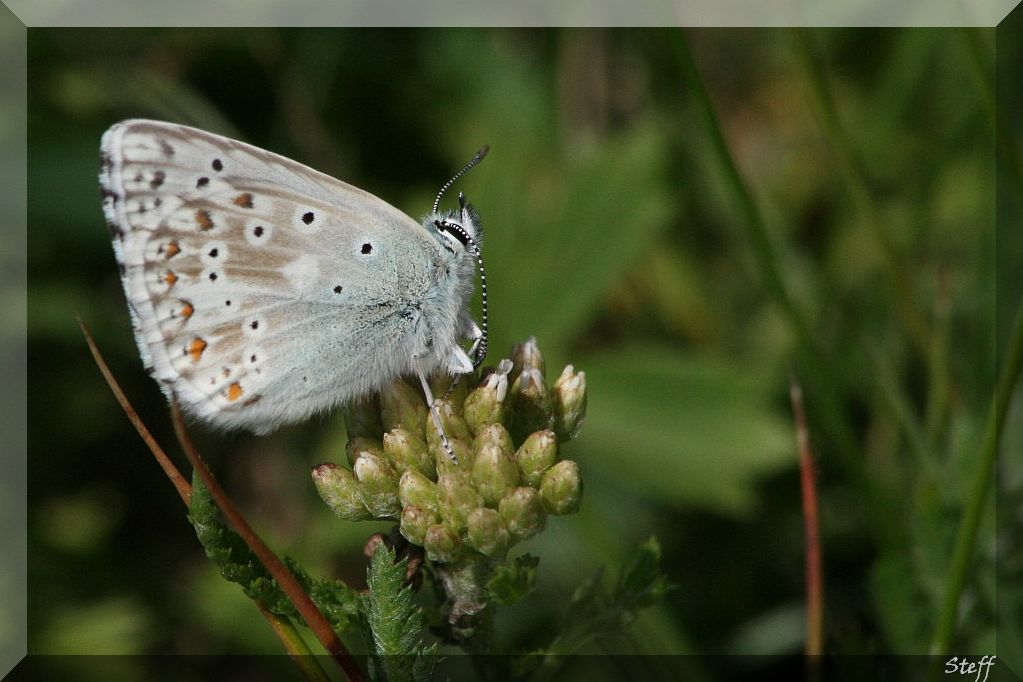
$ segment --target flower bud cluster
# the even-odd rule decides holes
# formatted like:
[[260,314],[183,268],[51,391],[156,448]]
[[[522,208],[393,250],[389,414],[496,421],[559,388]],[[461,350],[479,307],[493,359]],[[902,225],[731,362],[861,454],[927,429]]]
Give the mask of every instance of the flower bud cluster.
[[485,370],[482,381],[470,389],[463,384],[449,391],[449,378],[432,388],[439,395],[448,395],[436,402],[445,434],[457,461],[447,454],[421,392],[405,381],[395,382],[374,399],[348,407],[346,418],[350,436],[345,450],[350,468],[330,462],[316,466],[312,473],[318,493],[337,515],[347,520],[392,519],[400,524],[400,533],[411,543],[425,547],[429,560],[452,563],[469,550],[500,560],[513,545],[544,530],[548,516],[576,513],[583,493],[579,467],[574,461],[559,458],[559,444],[576,437],[585,417],[586,395],[585,374],[568,365],[551,387],[546,384],[544,361],[534,338],[514,347],[511,359],[502,360],[495,369]]

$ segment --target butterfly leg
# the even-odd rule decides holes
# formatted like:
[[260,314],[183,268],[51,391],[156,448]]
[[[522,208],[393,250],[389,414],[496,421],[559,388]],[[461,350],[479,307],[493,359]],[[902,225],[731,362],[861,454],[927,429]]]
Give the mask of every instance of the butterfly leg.
[[484,335],[482,330],[476,322],[471,317],[465,316],[462,322],[463,326],[463,331],[466,338],[472,340],[472,345],[469,354],[473,360],[474,366],[479,360],[477,357],[481,344],[483,343]]
[[435,403],[435,399],[429,385],[418,359],[416,359],[415,366],[416,372],[419,379],[434,422],[440,436],[441,442],[444,449],[453,462],[457,465],[458,461],[448,440],[442,424],[438,410]]
[[[463,337],[473,341],[469,354],[475,367],[477,363],[477,353],[483,337],[482,331],[473,319],[462,312],[459,319],[461,327],[461,333]],[[442,398],[446,400],[458,386],[462,378],[463,374],[456,374],[451,384],[449,385]]]

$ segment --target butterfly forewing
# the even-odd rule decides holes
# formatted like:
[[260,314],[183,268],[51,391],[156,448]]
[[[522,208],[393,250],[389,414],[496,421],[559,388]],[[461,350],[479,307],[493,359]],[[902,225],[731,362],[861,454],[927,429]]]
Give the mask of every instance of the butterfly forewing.
[[174,392],[187,411],[222,427],[240,426],[262,432],[368,392],[407,369],[414,349],[401,324],[415,316],[402,308],[423,300],[432,283],[433,255],[441,246],[409,217],[370,194],[283,157],[197,129],[155,121],[133,120],[114,125],[103,137],[101,183],[106,211],[143,361],[168,394]]

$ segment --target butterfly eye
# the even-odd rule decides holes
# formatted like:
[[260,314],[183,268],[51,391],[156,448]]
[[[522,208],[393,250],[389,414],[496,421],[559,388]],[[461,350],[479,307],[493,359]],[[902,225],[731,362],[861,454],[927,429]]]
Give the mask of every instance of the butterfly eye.
[[458,224],[444,220],[436,220],[435,224],[438,230],[442,233],[455,239],[464,246],[468,246],[470,240],[469,236],[463,228]]

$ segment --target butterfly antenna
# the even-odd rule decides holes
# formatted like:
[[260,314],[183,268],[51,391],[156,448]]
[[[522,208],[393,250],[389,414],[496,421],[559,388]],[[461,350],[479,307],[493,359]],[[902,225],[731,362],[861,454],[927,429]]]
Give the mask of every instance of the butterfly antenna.
[[442,196],[455,182],[476,165],[486,156],[489,150],[489,145],[485,145],[479,149],[474,157],[459,171],[448,181],[442,186],[437,195],[434,202],[432,212],[437,213]]
[[481,333],[473,360],[474,368],[478,369],[485,359],[487,351],[488,335],[488,302],[486,276],[481,251],[475,240],[468,238],[469,243],[472,245],[477,260],[481,283],[481,316],[480,325]]

